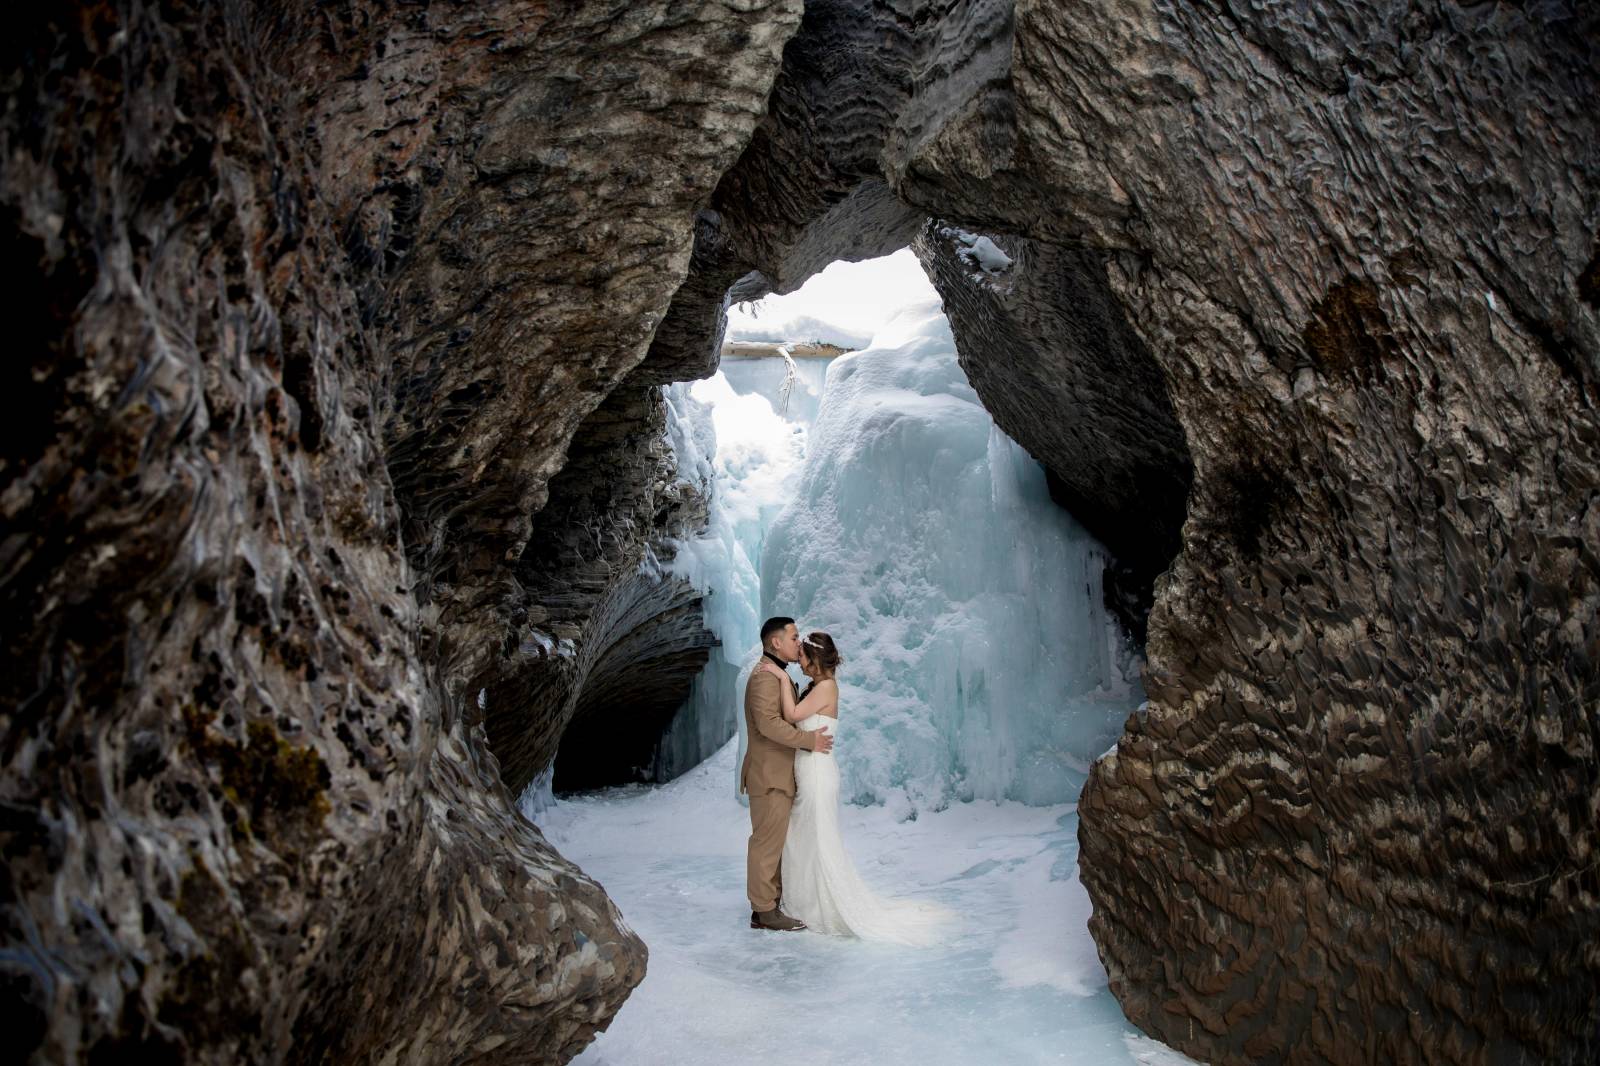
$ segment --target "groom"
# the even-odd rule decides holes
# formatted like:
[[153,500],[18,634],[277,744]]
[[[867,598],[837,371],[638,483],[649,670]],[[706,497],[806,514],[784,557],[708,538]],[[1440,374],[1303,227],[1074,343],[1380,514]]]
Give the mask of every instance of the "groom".
[[[802,731],[782,717],[779,685],[786,683],[758,666],[748,678],[744,706],[749,745],[741,770],[741,790],[748,794],[752,829],[747,848],[747,894],[752,907],[751,928],[784,931],[804,930],[804,924],[782,913],[777,907],[781,891],[781,862],[795,790],[794,755],[796,748],[828,753],[834,742],[828,733]],[[762,624],[761,635],[764,656],[783,668],[799,659],[799,637],[793,618],[773,617]]]

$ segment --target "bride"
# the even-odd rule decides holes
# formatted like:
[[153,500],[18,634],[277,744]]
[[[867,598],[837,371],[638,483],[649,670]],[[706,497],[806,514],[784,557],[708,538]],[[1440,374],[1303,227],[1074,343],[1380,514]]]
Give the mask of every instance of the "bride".
[[[782,857],[784,909],[812,929],[826,933],[909,944],[931,944],[952,914],[936,904],[888,899],[875,895],[859,876],[842,843],[839,824],[839,770],[833,756],[800,749],[794,756],[796,791]],[[813,631],[800,642],[800,668],[813,681],[798,702],[789,684],[779,685],[783,717],[806,732],[825,728],[838,737],[838,686],[834,676],[842,660],[829,634]],[[778,665],[766,659],[760,667],[787,679]]]

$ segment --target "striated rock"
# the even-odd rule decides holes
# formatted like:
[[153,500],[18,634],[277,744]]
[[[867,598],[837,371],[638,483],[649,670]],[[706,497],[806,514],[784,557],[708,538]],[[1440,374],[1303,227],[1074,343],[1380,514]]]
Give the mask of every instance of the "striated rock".
[[[799,4],[378,3],[41,5],[12,19],[0,67],[8,102],[0,128],[17,355],[8,362],[0,485],[0,623],[4,652],[0,797],[0,983],[17,1053],[43,1062],[564,1062],[593,1038],[644,974],[645,950],[601,890],[515,812],[475,706],[478,689],[523,699],[545,665],[503,652],[524,594],[523,548],[575,432],[644,355],[687,262],[695,209],[751,135]],[[579,649],[609,694],[660,646],[589,621],[585,633],[610,645]],[[681,590],[613,577],[601,616],[687,611]],[[671,515],[609,534],[644,545],[671,525]],[[557,722],[582,704],[561,692],[542,713]]]
[[654,749],[717,641],[702,622],[700,595],[683,579],[662,577],[661,566],[673,558],[668,538],[696,533],[706,522],[706,499],[678,477],[665,433],[665,411],[658,388],[618,387],[583,424],[569,449],[567,464],[555,478],[515,575],[524,601],[490,677],[515,677],[516,689],[488,679],[483,689],[487,734],[508,787],[517,793],[555,759],[557,788],[587,788],[636,780],[632,769],[651,765]]
[[737,164],[723,176],[697,228],[691,268],[655,338],[647,363],[698,369],[680,379],[714,373],[730,304],[790,291],[838,258],[859,262],[907,246],[925,216],[896,198],[884,183],[879,158],[890,117],[910,94],[916,36],[910,12],[864,8],[853,0],[814,0],[806,5],[801,30],[786,46],[782,70],[772,91],[767,114]]
[[[1354,2],[1335,5],[1018,6],[1008,74],[906,158],[895,188],[941,217],[1093,249],[1123,315],[1160,367],[1195,466],[1182,552],[1158,584],[1148,642],[1150,710],[1095,769],[1081,802],[1082,877],[1096,906],[1091,927],[1124,1010],[1145,1030],[1209,1062],[1590,1061],[1600,1038],[1599,764],[1594,746],[1600,702],[1600,516],[1599,322],[1578,280],[1592,256],[1600,150],[1593,114],[1600,24],[1578,6],[1436,8]],[[963,352],[974,365],[1002,353]]]
[[[484,39],[487,51],[443,44],[435,15],[389,25],[379,56],[350,56],[310,105],[325,133],[322,169],[330,208],[358,270],[363,316],[389,340],[391,403],[383,412],[384,454],[394,485],[424,621],[422,642],[454,697],[471,703],[484,690],[496,709],[489,736],[514,788],[547,764],[574,705],[570,697],[615,633],[601,625],[598,647],[584,647],[587,625],[567,616],[578,670],[557,684],[541,653],[528,654],[526,612],[542,596],[555,597],[557,613],[578,611],[563,598],[600,598],[595,569],[561,578],[521,559],[575,434],[613,389],[672,381],[686,371],[667,357],[646,359],[651,340],[688,268],[696,211],[749,138],[766,102],[782,46],[799,21],[799,0],[772,0],[731,11],[717,4],[492,4],[464,39]],[[678,531],[629,518],[614,529],[634,554]],[[512,742],[498,717],[508,712],[529,725],[530,735]],[[428,136],[393,135],[425,116]],[[689,689],[681,678],[670,689],[681,699]],[[545,566],[568,565],[548,551]],[[703,629],[688,650],[704,648]]]
[[[592,1038],[643,974],[644,950],[599,890],[512,811],[508,790],[557,761],[580,783],[629,774],[709,643],[687,587],[658,579],[650,560],[704,505],[670,475],[651,386],[714,367],[726,301],[792,289],[830,260],[899,248],[936,218],[922,245],[979,394],[1052,471],[1057,493],[1123,557],[1129,591],[1166,565],[1186,485],[1179,554],[1156,580],[1147,636],[1149,709],[1095,768],[1081,802],[1082,873],[1111,986],[1141,1028],[1210,1062],[1590,1061],[1600,1040],[1600,720],[1600,319],[1597,315],[1600,15],[1569,0],[1523,5],[1307,4],[830,2],[729,5],[528,2],[148,5],[29,9],[7,35],[1,178],[22,355],[8,363],[0,493],[3,994],[22,1046],[40,1060],[561,1062]],[[973,268],[940,226],[996,237],[1012,261],[1004,278]],[[636,745],[598,744],[622,712]]]
[[1170,402],[1160,366],[1129,323],[1109,287],[1102,258],[1092,251],[1015,237],[995,241],[1003,257],[983,262],[974,235],[934,222],[919,235],[914,248],[943,299],[966,374],[1001,428],[1045,463],[1053,497],[1104,544],[1114,545],[1120,565],[1107,572],[1106,598],[1130,634],[1142,645],[1156,580],[1178,552],[1191,471],[1187,447]]
[[[729,303],[793,289],[832,261],[866,259],[903,248],[922,232],[928,214],[940,215],[943,192],[926,193],[925,153],[948,131],[976,125],[974,152],[999,152],[1009,131],[995,123],[971,122],[973,108],[989,107],[996,82],[1008,76],[1013,22],[1009,6],[909,4],[896,7],[826,2],[808,4],[801,31],[789,44],[767,117],[736,166],[723,178],[699,226],[691,270],[652,346],[651,361],[710,374]],[[1189,476],[1189,460],[1158,368],[1109,292],[1098,254],[1017,238],[1008,245],[1029,262],[1009,272],[1004,284],[976,285],[935,225],[917,242],[926,267],[950,310],[967,372],[1004,429],[1047,464],[1056,497],[1119,555],[1106,583],[1108,599],[1131,634],[1142,641],[1155,580],[1176,554]],[[1036,186],[1028,184],[1026,211],[1050,224],[1030,223],[1019,231],[1057,239],[1067,233]],[[952,181],[961,188],[990,188],[993,175],[981,170]],[[1001,215],[1003,227],[1017,231],[1017,219]],[[967,160],[992,169],[997,160]]]

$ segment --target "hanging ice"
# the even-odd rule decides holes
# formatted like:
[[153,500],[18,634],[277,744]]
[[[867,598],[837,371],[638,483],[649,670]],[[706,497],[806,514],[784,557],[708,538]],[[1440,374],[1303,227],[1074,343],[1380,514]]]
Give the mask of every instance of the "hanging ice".
[[681,476],[699,482],[710,495],[709,523],[706,534],[678,545],[677,557],[665,568],[704,592],[706,625],[722,642],[691,687],[690,697],[674,719],[658,751],[654,779],[666,780],[685,772],[736,732],[743,673],[759,655],[760,593],[758,566],[768,529],[792,495],[806,446],[806,430],[819,408],[827,359],[796,359],[786,418],[773,409],[789,371],[785,359],[727,359],[712,379],[667,387],[669,433]]
[[838,752],[847,799],[937,810],[953,800],[1000,797],[1044,805],[1075,799],[1091,761],[1107,748],[1142,697],[1128,650],[1101,600],[1105,550],[1049,498],[1042,469],[994,425],[959,367],[948,325],[936,302],[908,309],[864,351],[834,360],[795,497],[767,535],[762,565],[762,614],[793,614],[804,628],[829,630],[847,659],[840,676],[843,713],[853,716],[852,743]]
[[[772,403],[779,403],[789,367],[782,358],[724,358],[720,372],[735,393],[754,399],[771,399]],[[782,418],[802,429],[810,429],[819,415],[826,371],[832,359],[811,357],[794,359],[795,377]],[[798,473],[797,465],[788,472],[791,476]],[[793,435],[793,427],[787,431]]]

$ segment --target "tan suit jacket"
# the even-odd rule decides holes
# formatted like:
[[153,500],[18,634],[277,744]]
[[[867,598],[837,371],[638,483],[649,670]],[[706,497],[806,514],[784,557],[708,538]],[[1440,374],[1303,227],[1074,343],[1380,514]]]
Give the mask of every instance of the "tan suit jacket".
[[795,795],[794,754],[796,749],[815,750],[816,734],[798,728],[782,717],[779,685],[785,683],[758,666],[747,681],[744,709],[748,738],[748,747],[741,771],[741,787],[747,794],[758,795],[774,789],[791,796]]

